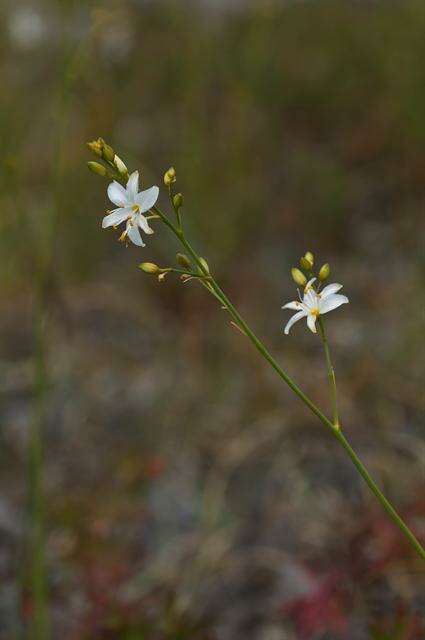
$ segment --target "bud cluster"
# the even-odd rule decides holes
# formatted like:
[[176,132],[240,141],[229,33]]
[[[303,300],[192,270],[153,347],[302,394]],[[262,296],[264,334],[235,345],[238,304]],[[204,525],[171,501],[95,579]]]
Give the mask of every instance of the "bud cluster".
[[96,161],[89,161],[87,164],[89,169],[94,173],[103,177],[117,178],[127,182],[129,175],[128,170],[125,164],[119,156],[115,152],[113,148],[104,141],[104,139],[99,137],[98,139],[87,143],[87,146],[103,163]]
[[[314,270],[314,256],[312,252],[308,251],[300,258],[299,262],[300,268],[294,266],[291,270],[292,277],[296,284],[302,287],[306,285],[308,280],[315,276]],[[317,276],[320,282],[324,282],[330,275],[330,268],[328,263],[325,263],[320,269],[317,274]]]

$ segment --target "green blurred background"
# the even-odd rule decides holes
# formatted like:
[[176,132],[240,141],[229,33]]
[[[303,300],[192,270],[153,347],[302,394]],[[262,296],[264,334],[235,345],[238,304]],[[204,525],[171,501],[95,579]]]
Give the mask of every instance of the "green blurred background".
[[[167,640],[361,640],[410,640],[424,636],[424,571],[335,443],[235,330],[213,299],[194,283],[183,285],[170,278],[161,284],[136,269],[142,259],[169,265],[178,247],[163,228],[147,239],[147,249],[123,248],[114,232],[100,231],[100,220],[107,205],[105,181],[87,172],[85,141],[103,135],[132,169],[140,169],[144,185],[161,184],[164,171],[174,164],[185,200],[184,218],[189,237],[209,262],[226,292],[281,362],[321,407],[330,408],[321,342],[298,324],[287,338],[282,329],[290,314],[279,307],[295,295],[289,270],[307,249],[332,267],[331,281],[343,282],[351,304],[329,316],[328,329],[337,372],[342,418],[348,437],[419,538],[425,536],[423,429],[423,232],[425,160],[425,6],[422,1],[169,1],[2,0],[0,30],[0,219],[1,267],[0,362],[1,373],[0,638]],[[37,598],[43,600],[43,566],[47,577],[48,622],[37,620]],[[33,522],[45,521],[39,538]],[[168,207],[163,188],[159,202]]]

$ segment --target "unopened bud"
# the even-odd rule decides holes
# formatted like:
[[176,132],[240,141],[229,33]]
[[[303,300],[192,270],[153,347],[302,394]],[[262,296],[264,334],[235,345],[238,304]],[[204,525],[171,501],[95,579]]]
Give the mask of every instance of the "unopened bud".
[[312,252],[308,251],[307,251],[304,256],[304,258],[310,262],[313,267],[314,264],[314,256]]
[[88,168],[94,173],[103,177],[107,176],[107,171],[105,167],[99,163],[94,161],[88,161],[87,164]]
[[300,266],[305,270],[310,272],[313,267],[313,263],[308,259],[305,256],[300,259]]
[[174,168],[170,167],[166,172],[164,175],[164,182],[165,186],[169,186],[176,181],[176,173]]
[[145,272],[146,273],[153,275],[155,275],[161,272],[161,269],[156,264],[148,262],[144,262],[139,265],[139,268]]
[[177,253],[176,258],[178,264],[184,268],[189,269],[192,267],[191,262],[187,255],[181,253]]
[[325,263],[321,268],[318,275],[320,281],[324,281],[325,280],[329,277],[330,273],[330,267],[328,263]]
[[109,162],[114,163],[115,153],[113,149],[113,148],[105,143],[103,146],[102,153],[102,157]]
[[175,209],[179,209],[182,207],[183,203],[183,196],[181,193],[177,193],[173,198],[173,204],[175,208]]
[[200,256],[199,261],[205,270],[208,274],[210,273],[209,266],[206,260],[202,257],[201,258]]
[[115,154],[114,159],[114,164],[118,171],[121,175],[126,175],[128,174],[128,170],[126,166],[119,156]]
[[98,156],[102,158],[102,144],[99,138],[98,140],[89,142],[87,143],[87,147],[94,153]]
[[304,286],[307,282],[307,280],[305,276],[299,269],[295,267],[291,269],[291,273],[292,277],[296,284],[300,286]]

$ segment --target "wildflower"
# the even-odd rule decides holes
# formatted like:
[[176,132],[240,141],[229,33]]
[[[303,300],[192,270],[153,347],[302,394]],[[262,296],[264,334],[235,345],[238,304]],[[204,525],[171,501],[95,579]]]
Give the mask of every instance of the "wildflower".
[[317,292],[313,287],[316,278],[312,278],[305,286],[303,298],[298,301],[293,301],[286,304],[281,308],[286,309],[290,309],[298,311],[290,318],[283,332],[287,335],[293,324],[306,316],[308,328],[314,333],[316,333],[316,322],[318,317],[335,309],[341,305],[349,302],[347,297],[337,293],[343,285],[336,283],[327,285],[321,292]]
[[143,214],[150,210],[156,202],[160,191],[156,185],[146,190],[139,192],[139,176],[138,171],[134,171],[129,177],[126,188],[114,180],[108,187],[107,191],[109,199],[118,207],[105,216],[102,222],[102,228],[119,225],[126,220],[126,228],[119,239],[123,241],[128,237],[135,245],[141,246],[145,246],[141,237],[140,228],[147,234],[153,234],[154,232],[149,225],[147,219]]

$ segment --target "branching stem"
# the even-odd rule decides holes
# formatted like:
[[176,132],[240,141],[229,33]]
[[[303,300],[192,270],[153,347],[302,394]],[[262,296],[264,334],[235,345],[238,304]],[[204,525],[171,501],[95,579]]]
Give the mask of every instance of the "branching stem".
[[356,453],[343,434],[340,428],[336,402],[336,387],[335,376],[331,362],[329,349],[323,325],[320,321],[319,326],[323,340],[328,371],[332,392],[333,416],[333,422],[329,420],[321,410],[310,399],[292,379],[280,366],[267,349],[263,343],[250,328],[207,269],[200,258],[186,238],[179,219],[177,228],[161,210],[153,206],[154,211],[170,229],[182,244],[208,282],[203,282],[204,286],[219,300],[224,308],[228,311],[234,322],[243,332],[262,356],[271,366],[279,376],[311,411],[331,432],[346,452],[361,476],[387,513],[420,557],[425,561],[425,551],[419,541],[408,527],[389,501],[381,491]]

